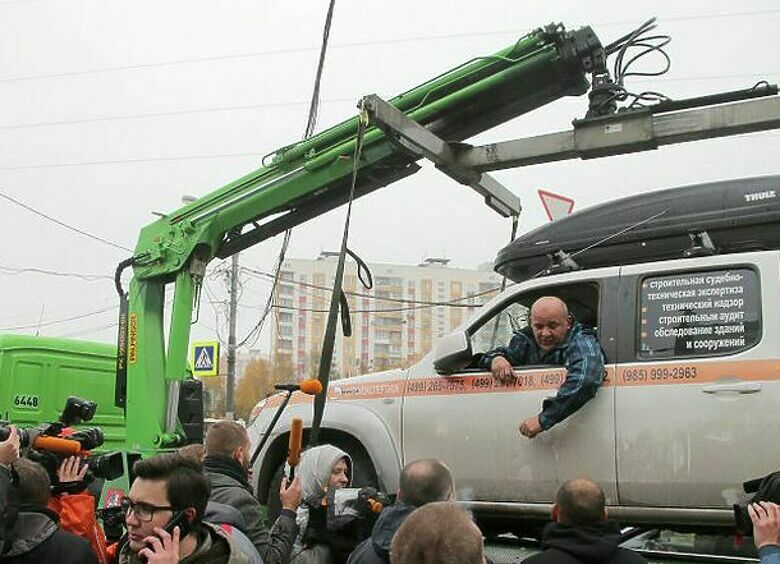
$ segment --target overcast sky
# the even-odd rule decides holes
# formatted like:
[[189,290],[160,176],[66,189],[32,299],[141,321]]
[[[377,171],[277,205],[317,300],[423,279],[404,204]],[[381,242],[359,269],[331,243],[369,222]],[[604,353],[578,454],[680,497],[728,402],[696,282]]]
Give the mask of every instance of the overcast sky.
[[[62,221],[131,249],[141,227],[155,219],[150,212],[174,210],[184,194],[201,196],[257,168],[262,155],[303,137],[327,0],[208,1],[0,0],[0,191]],[[590,24],[605,44],[630,31],[650,16],[659,17],[659,31],[670,34],[671,71],[662,77],[628,82],[633,90],[655,90],[677,98],[747,87],[762,79],[778,83],[780,68],[777,30],[780,26],[780,4],[777,0],[603,1],[432,0],[421,2],[337,0],[322,87],[318,131],[354,115],[357,99],[372,92],[388,98],[478,55],[490,54],[508,45],[529,30],[556,20],[571,28]],[[483,205],[479,197],[427,165],[422,172],[358,201],[353,214],[351,244],[368,262],[418,263],[424,256],[447,256],[455,266],[470,268],[491,260],[508,239],[510,224]],[[620,196],[698,182],[776,173],[780,133],[769,132],[671,147],[652,152],[585,162],[573,161],[495,173],[524,202],[521,230],[535,228],[546,220],[536,191],[541,188],[574,198],[576,210]],[[116,295],[110,279],[88,280],[0,271],[0,330],[115,341]],[[129,253],[71,232],[0,199],[0,268],[31,268],[111,276],[117,262]],[[564,99],[471,140],[478,144],[567,129],[572,119],[585,115],[587,99]],[[314,258],[321,250],[338,248],[345,209],[339,209],[294,230],[289,257]],[[259,305],[267,299],[268,284],[246,279],[242,299],[240,337],[255,323]],[[280,243],[278,237],[241,254],[242,264],[270,271]],[[224,323],[205,302],[194,336],[207,339]],[[225,298],[224,281],[211,278],[208,290],[217,301]],[[658,62],[648,58],[646,69],[657,68]]]

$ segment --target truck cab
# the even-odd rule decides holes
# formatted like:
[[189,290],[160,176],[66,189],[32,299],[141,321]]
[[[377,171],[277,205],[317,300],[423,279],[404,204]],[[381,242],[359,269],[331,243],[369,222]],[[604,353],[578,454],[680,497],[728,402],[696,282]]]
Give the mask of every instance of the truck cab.
[[[654,523],[725,527],[732,525],[731,506],[741,499],[741,483],[777,470],[780,450],[773,439],[780,431],[780,419],[769,417],[780,400],[780,330],[778,286],[780,273],[780,205],[775,198],[757,200],[753,195],[775,191],[780,177],[763,177],[681,188],[632,197],[595,207],[522,236],[499,254],[496,270],[518,280],[452,333],[438,342],[435,350],[412,367],[332,382],[322,426],[324,442],[334,442],[356,457],[356,476],[395,492],[401,466],[417,458],[439,458],[452,468],[461,499],[484,517],[547,519],[557,489],[564,481],[585,475],[603,486],[612,515],[631,524]],[[527,326],[531,303],[548,294],[565,300],[574,319],[594,330],[606,356],[605,379],[595,398],[567,419],[531,440],[519,435],[518,424],[539,411],[544,398],[554,395],[566,376],[565,366],[515,366],[516,382],[502,385],[473,361]],[[259,495],[264,499],[286,449],[287,430],[283,424],[274,430],[255,467]],[[249,433],[255,441],[262,437],[281,399],[274,395],[257,405]],[[312,421],[309,396],[295,396],[283,421],[294,415]],[[569,231],[580,237],[579,243],[559,246]],[[641,218],[656,217],[631,229]]]

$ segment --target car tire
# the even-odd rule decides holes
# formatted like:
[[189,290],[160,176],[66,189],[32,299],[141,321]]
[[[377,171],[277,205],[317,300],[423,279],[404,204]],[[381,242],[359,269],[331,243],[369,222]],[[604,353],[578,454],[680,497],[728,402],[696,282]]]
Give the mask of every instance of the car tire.
[[[353,462],[352,487],[378,487],[378,479],[374,467],[364,449],[358,442],[348,445],[331,442],[336,446],[349,454]],[[285,462],[282,462],[277,468],[270,481],[267,499],[267,518],[269,525],[274,523],[281,513],[281,504],[279,492],[284,470]]]

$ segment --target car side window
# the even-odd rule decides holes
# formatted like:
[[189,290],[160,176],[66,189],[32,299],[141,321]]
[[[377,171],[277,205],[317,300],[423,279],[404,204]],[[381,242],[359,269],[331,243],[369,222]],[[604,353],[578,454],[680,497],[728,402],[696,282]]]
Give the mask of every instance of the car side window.
[[473,333],[471,339],[473,353],[484,353],[497,347],[507,345],[515,332],[528,326],[529,309],[521,303],[513,302]]
[[639,358],[665,358],[717,356],[735,353],[750,348],[759,342],[761,335],[761,314],[760,291],[756,272],[748,267],[736,269],[675,273],[646,277],[640,283],[637,347]]
[[595,331],[598,323],[599,285],[593,281],[553,286],[535,290],[516,296],[499,311],[485,322],[470,333],[472,352],[476,355],[485,353],[499,347],[508,345],[514,333],[528,328],[530,321],[530,308],[538,298],[551,295],[561,298],[567,305],[574,320]]

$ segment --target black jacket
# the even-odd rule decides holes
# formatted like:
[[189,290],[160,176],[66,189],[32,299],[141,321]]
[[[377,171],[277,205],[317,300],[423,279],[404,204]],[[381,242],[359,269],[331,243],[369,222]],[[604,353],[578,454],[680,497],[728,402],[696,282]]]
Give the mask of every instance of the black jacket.
[[29,508],[23,506],[18,515],[14,532],[15,537],[8,552],[1,558],[2,562],[10,564],[45,563],[70,564],[97,564],[97,559],[88,542],[84,539],[60,529],[56,514],[47,509]]
[[348,559],[347,564],[388,564],[390,560],[390,549],[393,538],[398,529],[407,517],[416,509],[412,506],[398,503],[384,509],[374,526],[370,537],[357,546]]
[[646,560],[641,556],[628,549],[618,547],[620,540],[620,532],[617,524],[610,521],[598,525],[579,527],[572,527],[556,523],[551,523],[545,527],[542,540],[542,552],[523,560],[524,564],[647,564]]
[[264,523],[264,512],[247,481],[243,470],[238,463],[229,458],[210,456],[204,460],[204,469],[211,488],[210,501],[228,505],[238,510],[243,516],[246,528],[242,529],[255,546],[266,564],[285,564],[289,561],[293,545],[299,529],[295,521],[295,512],[283,510],[269,532]]

